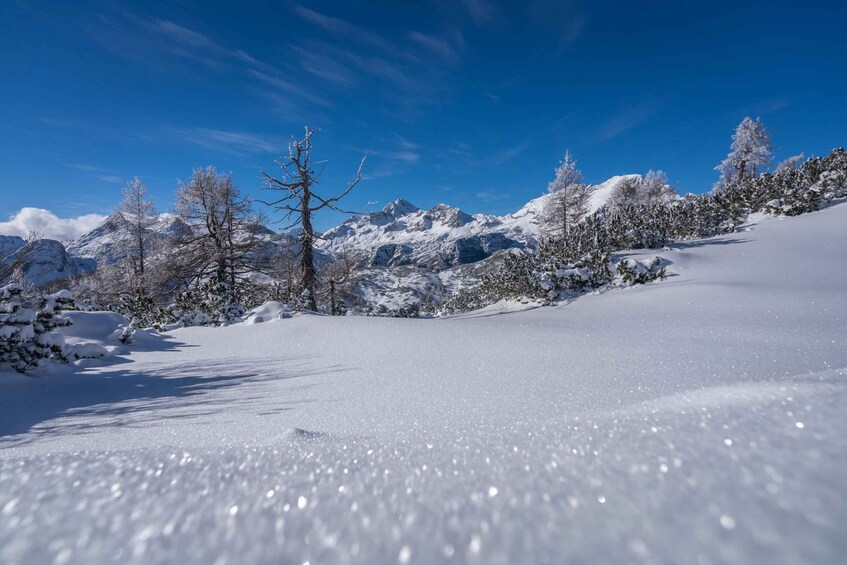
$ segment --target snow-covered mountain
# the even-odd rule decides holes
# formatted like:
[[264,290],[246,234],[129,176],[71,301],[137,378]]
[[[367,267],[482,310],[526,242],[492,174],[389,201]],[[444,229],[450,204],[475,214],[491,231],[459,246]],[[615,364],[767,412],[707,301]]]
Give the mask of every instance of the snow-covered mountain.
[[[41,239],[27,256],[22,268],[27,280],[33,284],[40,285],[54,281],[74,277],[94,269],[97,264],[96,260],[73,256],[60,241],[48,239]],[[14,260],[15,256],[25,248],[27,242],[20,236],[0,235],[0,259]]]
[[[120,259],[120,252],[117,248],[117,243],[130,229],[130,223],[119,213],[113,213],[101,224],[95,229],[76,240],[69,242],[66,246],[68,253],[75,257],[92,259],[98,262],[105,262],[110,263]],[[165,213],[160,215],[154,229],[155,233],[163,238],[172,237],[184,233],[190,228],[174,215]]]
[[457,208],[444,204],[440,204],[428,210],[422,210],[405,200],[399,199],[390,203],[380,211],[351,218],[325,233],[322,248],[334,254],[345,252],[367,254],[369,265],[374,267],[419,266],[436,272],[461,264],[472,263],[483,259],[502,249],[532,245],[538,232],[512,222],[510,216],[500,217],[484,214],[470,215]]
[[[321,244],[323,249],[334,254],[343,252],[368,255],[368,265],[375,267],[391,267],[413,265],[437,272],[482,260],[503,249],[533,247],[541,234],[542,213],[550,198],[549,193],[533,200],[514,213],[503,216],[484,214],[470,215],[459,209],[442,203],[428,210],[422,210],[406,200],[398,199],[376,212],[353,217],[325,233],[327,240]],[[589,205],[589,213],[598,210],[608,202],[616,187],[625,180],[641,177],[638,175],[616,176],[593,187]]]

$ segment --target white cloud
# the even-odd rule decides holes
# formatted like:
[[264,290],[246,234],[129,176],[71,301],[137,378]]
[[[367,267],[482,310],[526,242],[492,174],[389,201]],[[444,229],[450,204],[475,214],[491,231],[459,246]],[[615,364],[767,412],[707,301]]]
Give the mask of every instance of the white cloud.
[[35,233],[44,238],[64,241],[78,238],[92,230],[105,220],[106,216],[98,214],[87,214],[72,218],[60,218],[48,209],[29,207],[25,207],[11,215],[9,221],[0,223],[0,234],[7,235],[15,235],[26,238],[31,233]]

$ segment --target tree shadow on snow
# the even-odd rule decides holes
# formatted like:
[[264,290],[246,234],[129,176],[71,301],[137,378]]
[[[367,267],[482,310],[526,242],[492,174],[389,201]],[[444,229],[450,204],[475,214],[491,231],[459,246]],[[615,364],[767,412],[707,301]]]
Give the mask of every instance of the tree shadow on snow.
[[[186,363],[161,363],[161,368],[147,366],[142,370],[132,370],[133,364],[119,357],[107,368],[82,368],[42,376],[4,375],[0,395],[0,447],[18,446],[45,437],[112,428],[130,428],[143,427],[162,420],[169,421],[181,420],[181,425],[187,425],[186,420],[197,418],[199,426],[206,420],[201,417],[215,414],[218,422],[225,420],[225,414],[248,411],[256,414],[289,410],[309,400],[284,399],[268,394],[267,382],[293,379],[346,371],[342,366],[321,366],[310,362],[316,355],[293,358],[268,360],[232,358]],[[285,392],[304,390],[317,385],[307,384],[299,387],[286,387]],[[238,394],[227,394],[226,390],[239,387]]]

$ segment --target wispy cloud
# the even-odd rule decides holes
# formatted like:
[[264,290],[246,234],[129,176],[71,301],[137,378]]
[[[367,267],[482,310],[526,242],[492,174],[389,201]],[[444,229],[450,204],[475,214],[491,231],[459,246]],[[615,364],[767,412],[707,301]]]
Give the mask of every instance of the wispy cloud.
[[100,181],[115,184],[121,184],[125,178],[101,167],[92,165],[85,163],[63,163],[66,167],[93,174],[92,175]]
[[221,130],[197,127],[187,130],[174,130],[183,140],[212,150],[241,155],[253,153],[274,153],[279,151],[283,144],[263,136],[246,132]]
[[82,163],[64,163],[69,168],[75,169],[87,172],[98,173],[107,173],[108,171],[100,167],[88,164]]
[[530,142],[526,141],[518,144],[511,145],[496,152],[489,157],[488,161],[498,165],[503,164],[522,155],[531,146]]
[[408,164],[413,164],[418,163],[421,157],[419,153],[412,151],[407,150],[405,151],[400,151],[389,153],[385,156],[391,159],[401,161]]
[[48,116],[38,117],[38,121],[46,125],[59,130],[70,130],[110,140],[150,140],[150,135],[140,129],[116,126],[104,126],[99,120],[81,118],[79,117],[67,118]]
[[561,37],[563,45],[571,45],[578,39],[582,32],[587,21],[587,17],[581,14],[573,16],[570,20],[566,22],[562,29],[562,33]]
[[647,121],[658,113],[664,105],[664,101],[660,100],[649,100],[632,106],[623,112],[612,117],[602,124],[595,135],[596,141],[602,142],[614,139]]
[[181,64],[180,70],[187,76],[193,76],[202,80],[202,72],[212,71],[222,73],[241,73],[260,82],[262,87],[270,85],[280,89],[271,98],[275,105],[280,105],[280,91],[284,91],[288,108],[293,108],[302,103],[315,103],[324,106],[331,105],[319,96],[311,94],[312,90],[297,80],[297,84],[278,67],[260,59],[240,48],[224,44],[208,35],[174,21],[125,14],[117,17],[100,17],[100,25],[91,27],[92,32],[104,46],[120,56],[130,58],[160,70]]
[[792,104],[791,100],[784,98],[772,98],[759,101],[749,106],[739,113],[750,115],[761,115],[779,111],[788,107]]
[[60,218],[50,210],[32,207],[25,207],[11,215],[8,221],[0,223],[0,234],[9,235],[15,235],[26,238],[32,233],[36,233],[41,237],[63,241],[77,238],[93,229],[103,222],[105,216],[97,214],[87,214],[71,218]]
[[503,192],[486,190],[484,191],[479,191],[474,194],[476,198],[485,202],[493,202],[500,201],[505,199],[509,196]]
[[447,153],[458,156],[466,158],[470,158],[473,156],[472,151],[472,147],[467,143],[463,142],[459,142],[454,145],[446,150]]
[[490,20],[494,14],[495,8],[494,4],[486,0],[461,0],[462,3],[474,22],[478,25],[484,24]]
[[459,51],[464,42],[461,34],[457,33],[449,40],[444,38],[426,34],[415,31],[410,31],[409,36],[410,40],[439,56],[449,63],[454,64],[459,61]]
[[371,31],[355,25],[341,19],[325,15],[305,7],[298,5],[294,5],[292,11],[300,17],[330,32],[379,48],[387,48],[391,46],[387,41],[377,34]]
[[395,134],[398,140],[400,147],[407,150],[416,150],[421,148],[421,145],[408,140],[402,136]]
[[309,90],[296,85],[276,74],[269,74],[253,69],[248,69],[247,74],[261,82],[266,86],[270,86],[278,97],[280,92],[296,95],[303,99],[324,107],[331,107],[332,105],[329,101],[313,93]]
[[539,30],[545,30],[553,35],[558,46],[559,50],[565,49],[577,41],[582,34],[588,21],[588,15],[581,3],[574,0],[527,0],[527,10],[532,20]]
[[348,67],[338,62],[336,58],[307,49],[297,45],[289,45],[287,48],[298,55],[300,64],[303,69],[317,77],[328,81],[343,84],[350,84],[354,82],[355,76]]

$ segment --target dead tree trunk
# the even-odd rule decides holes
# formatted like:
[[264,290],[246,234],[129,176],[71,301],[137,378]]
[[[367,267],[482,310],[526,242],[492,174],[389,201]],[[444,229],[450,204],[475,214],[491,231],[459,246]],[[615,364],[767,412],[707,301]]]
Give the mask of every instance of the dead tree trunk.
[[300,226],[300,256],[301,280],[307,302],[306,307],[314,312],[318,310],[316,295],[318,280],[314,257],[314,245],[319,236],[315,233],[312,222],[312,214],[322,209],[327,208],[345,213],[356,213],[338,208],[337,202],[349,193],[362,178],[362,169],[365,159],[361,161],[355,177],[341,193],[333,197],[325,198],[317,194],[312,190],[321,174],[314,171],[310,152],[312,147],[311,138],[317,130],[310,130],[307,126],[305,136],[302,140],[293,140],[289,145],[288,159],[276,161],[282,172],[278,179],[265,172],[261,173],[265,180],[265,189],[282,191],[283,196],[279,199],[263,203],[283,213],[282,221],[288,221],[288,227]]

